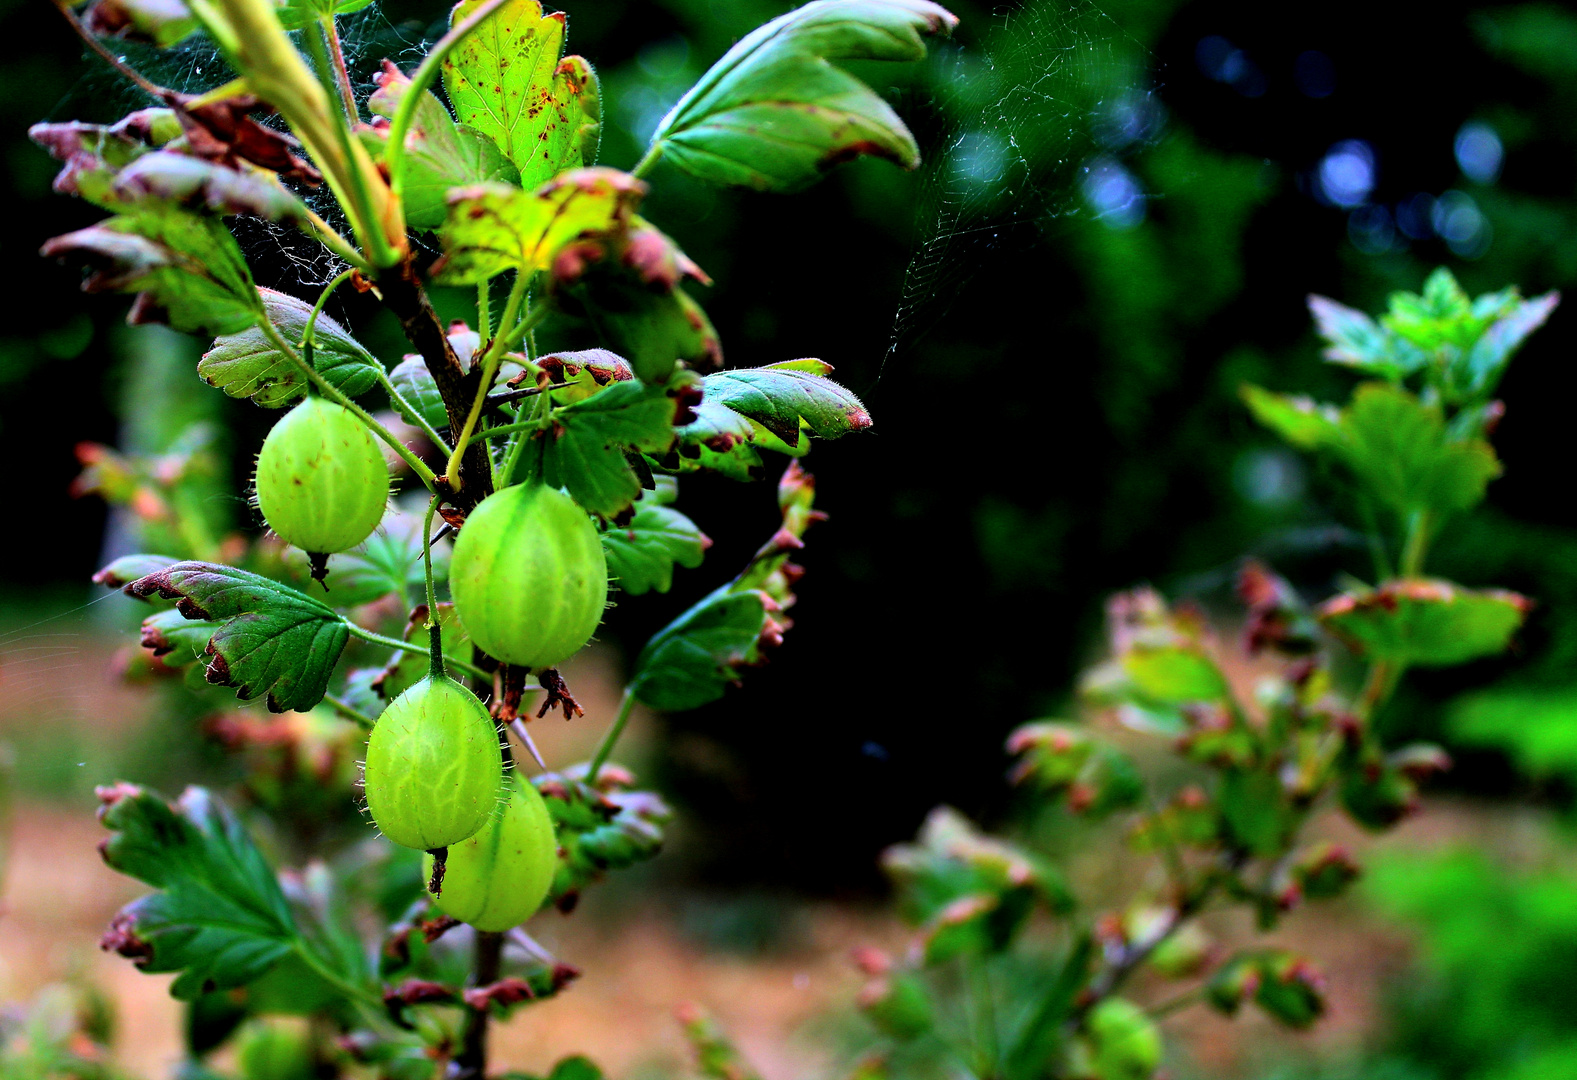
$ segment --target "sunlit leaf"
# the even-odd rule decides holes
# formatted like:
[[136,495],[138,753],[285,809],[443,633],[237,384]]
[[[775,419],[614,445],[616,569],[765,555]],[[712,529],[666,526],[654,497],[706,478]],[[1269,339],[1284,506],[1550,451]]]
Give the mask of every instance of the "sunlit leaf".
[[[443,60],[443,79],[459,122],[491,138],[519,171],[521,184],[531,190],[565,170],[589,164],[587,126],[600,120],[598,85],[588,63],[576,56],[560,60],[565,34],[564,13],[544,14],[539,0],[509,0]],[[484,0],[462,0],[451,10],[450,26],[458,25],[483,4]]]

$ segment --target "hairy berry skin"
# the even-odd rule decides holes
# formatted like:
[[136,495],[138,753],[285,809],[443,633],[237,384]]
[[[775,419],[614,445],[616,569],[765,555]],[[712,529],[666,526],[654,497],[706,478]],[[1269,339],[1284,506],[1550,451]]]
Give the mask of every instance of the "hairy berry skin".
[[480,701],[458,682],[441,675],[428,675],[400,695],[380,716],[368,740],[364,787],[369,811],[383,834],[398,845],[430,851],[459,843],[477,833],[498,812],[502,783],[502,754],[495,724]]
[[[510,797],[502,813],[488,822],[474,837],[450,847],[442,892],[433,900],[442,911],[482,931],[503,932],[527,920],[539,909],[547,894],[558,865],[557,846],[553,823],[543,799],[529,780],[517,776],[509,783]],[[433,858],[429,854],[424,861],[424,879],[431,879]]]
[[450,571],[451,589],[458,616],[475,645],[504,663],[540,670],[555,667],[585,645],[601,621],[607,594],[607,566],[598,533],[585,512],[567,494],[537,482],[510,487],[485,498],[465,521],[454,547]]
[[270,528],[284,541],[309,552],[324,554],[344,551],[364,541],[381,521],[388,497],[389,475],[387,464],[373,435],[347,408],[314,394],[290,410],[270,431],[258,457],[256,477],[257,502]]

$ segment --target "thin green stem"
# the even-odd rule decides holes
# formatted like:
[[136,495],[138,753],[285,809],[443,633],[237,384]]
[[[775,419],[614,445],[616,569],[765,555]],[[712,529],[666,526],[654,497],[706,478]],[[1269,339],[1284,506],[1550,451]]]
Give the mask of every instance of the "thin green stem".
[[[463,479],[460,474],[461,461],[478,423],[506,347],[506,334],[501,332],[489,344],[479,363],[480,378],[472,406],[446,465],[444,477],[451,491],[459,492],[463,486]],[[531,323],[534,312],[520,313],[525,301],[528,282],[527,275],[519,274],[512,286],[500,324],[500,328],[517,325],[526,326]]]
[[478,298],[477,302],[479,326],[479,339],[483,341],[489,340],[492,334],[491,325],[491,305],[490,280],[486,279],[478,282],[477,289]]
[[432,542],[432,522],[441,496],[435,493],[429,503],[422,525],[422,541],[427,610],[426,627],[428,631],[431,660],[430,671],[435,677],[445,675],[445,659],[442,649],[441,629],[437,613],[437,603],[432,564],[431,546]]
[[1367,723],[1384,704],[1394,692],[1405,670],[1405,664],[1377,661],[1371,665],[1363,688],[1359,696],[1356,711],[1360,720]]
[[375,719],[358,710],[347,702],[333,695],[325,694],[323,700],[331,708],[343,716],[355,722],[366,730],[370,730],[375,724]]
[[305,941],[297,943],[295,950],[299,958],[323,980],[362,1006],[370,1009],[374,1017],[384,1015],[384,1004],[382,999],[367,988],[345,979],[337,972],[323,961]]
[[380,368],[378,375],[380,384],[389,397],[397,412],[420,429],[423,433],[446,457],[451,452],[448,444],[412,404],[394,387],[387,374]]
[[1433,522],[1433,512],[1426,510],[1421,510],[1413,514],[1409,522],[1407,538],[1399,563],[1399,570],[1402,577],[1415,577],[1422,572],[1424,561],[1430,541]]
[[635,698],[630,688],[626,686],[615,721],[598,749],[589,767],[586,782],[594,787],[601,768],[604,765],[627,725],[635,705]]
[[631,171],[631,175],[637,178],[644,178],[655,165],[662,155],[664,147],[662,141],[653,143]]
[[532,419],[488,428],[478,434],[476,438],[487,439],[523,432],[539,431],[548,425],[543,419]]
[[503,6],[506,0],[488,0],[463,21],[455,26],[434,45],[413,74],[397,105],[388,130],[384,154],[392,191],[398,199],[403,189],[403,169],[406,135],[422,96],[440,71],[442,63],[451,51]]
[[[430,647],[422,646],[376,633],[347,620],[346,624],[352,636],[368,642],[395,650],[427,657],[431,655]],[[491,673],[472,663],[453,657],[445,657],[446,663],[459,668],[478,678],[491,681],[493,677]]]
[[1203,1000],[1205,993],[1205,987],[1200,986],[1180,993],[1156,1005],[1150,1007],[1146,1010],[1153,1020],[1159,1020]]
[[328,45],[329,53],[337,87],[347,121],[352,124],[359,122],[360,117],[341,42],[334,16],[330,14],[321,15],[319,23]]
[[[502,485],[495,479],[495,487],[508,486],[512,483],[522,454],[529,436],[528,428],[512,434],[500,474]],[[548,395],[542,394],[532,405],[532,419],[521,423],[533,426],[541,424],[550,408],[551,402]]]
[[310,313],[304,327],[301,342],[303,349],[310,347],[315,348],[315,328],[318,319],[335,289],[350,278],[354,270],[347,269],[332,279],[322,291]]
[[311,365],[307,363],[269,320],[265,317],[258,324],[265,338],[291,360],[324,396],[348,409],[390,446],[411,468],[429,490],[434,489],[438,478],[433,471],[402,443],[395,435],[326,379]]

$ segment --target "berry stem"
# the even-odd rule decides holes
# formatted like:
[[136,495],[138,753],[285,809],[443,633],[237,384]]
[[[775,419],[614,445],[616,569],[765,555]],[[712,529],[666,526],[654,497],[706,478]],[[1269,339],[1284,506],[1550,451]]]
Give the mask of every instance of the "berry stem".
[[[445,676],[444,657],[442,649],[441,629],[437,613],[437,604],[431,556],[432,538],[432,522],[441,497],[435,494],[429,503],[422,525],[424,573],[427,603],[427,627],[429,635],[430,662],[430,674],[435,677]],[[436,879],[441,881],[441,871],[435,869]]]
[[314,386],[326,397],[352,412],[401,457],[429,490],[435,489],[437,475],[383,425],[322,376],[313,366],[309,365],[273,324],[266,318],[259,321],[259,327],[265,338],[297,366]]
[[587,784],[594,787],[601,768],[608,758],[627,725],[636,701],[630,688],[626,686],[621,702],[619,711],[613,724],[591,763],[587,775]]
[[[457,492],[462,489],[461,462],[481,415],[503,354],[510,344],[537,324],[546,314],[546,305],[521,315],[528,279],[520,274],[512,287],[500,324],[501,331],[490,343],[480,362],[480,379],[472,405],[445,469],[444,478],[451,491]],[[506,333],[501,329],[512,324],[514,328]]]
[[387,374],[380,369],[378,376],[380,384],[385,391],[396,411],[420,429],[425,436],[447,457],[451,452],[449,445],[411,403],[394,387]]
[[[395,650],[423,656],[431,657],[431,646],[421,646],[395,638],[375,633],[347,620],[346,625],[352,635],[365,641]],[[453,657],[445,657],[445,663],[457,667],[478,678],[490,681],[492,677],[491,673],[472,663]]]
[[322,14],[319,20],[322,31],[327,43],[336,84],[347,121],[354,124],[360,121],[359,111],[356,102],[340,37],[334,16],[330,14]]
[[310,313],[304,327],[302,337],[302,350],[316,347],[315,330],[317,321],[334,291],[353,274],[354,270],[348,268],[336,276],[325,286]]

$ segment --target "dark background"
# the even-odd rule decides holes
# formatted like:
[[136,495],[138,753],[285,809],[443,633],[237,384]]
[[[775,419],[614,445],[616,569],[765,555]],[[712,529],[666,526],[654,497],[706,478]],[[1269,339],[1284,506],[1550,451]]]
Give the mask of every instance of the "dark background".
[[[1319,599],[1341,569],[1362,573],[1334,488],[1253,425],[1235,397],[1243,380],[1339,400],[1352,380],[1320,361],[1303,300],[1314,291],[1372,310],[1443,263],[1474,293],[1518,283],[1529,296],[1577,279],[1577,12],[1557,6],[1372,2],[1313,5],[1115,0],[1102,6],[957,4],[958,37],[924,66],[861,68],[913,124],[928,160],[915,175],[860,161],[796,197],[714,191],[659,166],[647,209],[718,282],[701,293],[734,366],[819,355],[872,409],[875,431],[817,447],[807,460],[832,521],[813,530],[788,645],[719,705],[670,719],[663,782],[700,822],[695,875],[714,882],[841,892],[870,884],[879,847],[906,836],[938,800],[989,816],[1004,800],[1002,737],[1015,724],[1065,707],[1073,675],[1090,659],[1106,594],[1144,580],[1209,601],[1221,597],[1242,552],[1258,552]],[[48,191],[54,165],[24,137],[34,119],[113,119],[143,103],[84,62],[81,46],[42,0],[0,4],[5,63],[3,252],[9,317],[0,329],[0,458],[10,463],[10,516],[0,568],[12,608],[80,595],[103,550],[104,505],[67,497],[78,440],[136,441],[138,388],[127,373],[122,299],[81,297],[74,273],[36,258],[40,242],[101,215]],[[1502,389],[1509,410],[1497,438],[1506,469],[1484,510],[1447,528],[1435,569],[1469,583],[1520,588],[1542,602],[1516,657],[1417,680],[1383,719],[1395,739],[1441,735],[1437,704],[1458,690],[1506,678],[1561,684],[1577,655],[1577,554],[1571,486],[1571,362],[1577,317],[1563,308],[1519,357]],[[597,63],[604,85],[603,164],[629,168],[654,120],[733,40],[784,6],[735,0],[570,3],[570,47]],[[702,570],[681,573],[671,596],[618,611],[608,634],[629,647],[734,569],[774,527],[770,488],[686,480],[684,506],[717,542]],[[360,19],[358,75],[437,28],[440,6],[397,0]],[[1342,140],[1362,140],[1373,156],[1375,186],[1359,206],[1333,206],[1316,178],[1321,160]],[[1476,208],[1480,230],[1453,246],[1416,220],[1411,238],[1393,228],[1399,206],[1450,192]],[[198,386],[229,447],[237,492],[271,415]],[[1451,782],[1470,793],[1562,799],[1561,790],[1529,788],[1492,755],[1465,751]],[[1466,177],[1452,149],[1464,123],[1488,123],[1505,150],[1498,176]],[[243,236],[261,281],[309,296],[309,282],[272,237]],[[402,349],[389,326],[337,309],[391,363]],[[184,53],[145,62],[206,86],[201,56]],[[1139,202],[1101,202],[1100,178],[1138,185]]]

